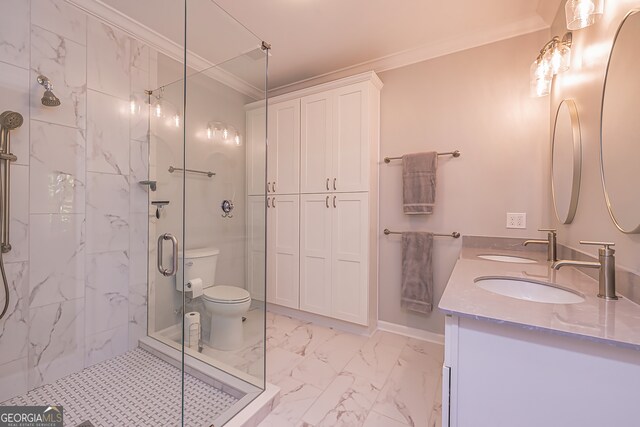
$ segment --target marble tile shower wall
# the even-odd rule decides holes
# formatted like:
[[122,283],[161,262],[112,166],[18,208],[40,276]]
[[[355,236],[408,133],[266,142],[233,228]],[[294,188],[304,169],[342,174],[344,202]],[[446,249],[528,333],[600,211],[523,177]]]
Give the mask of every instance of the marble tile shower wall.
[[[12,200],[11,235],[13,250],[5,257],[11,296],[8,314],[0,323],[0,401],[122,353],[135,346],[139,337],[146,334],[147,270],[148,239],[147,230],[149,208],[146,190],[137,183],[148,176],[148,119],[143,112],[133,111],[129,102],[133,93],[140,97],[152,82],[151,63],[155,54],[147,46],[75,8],[62,0],[3,0],[3,10],[0,20],[0,109],[18,111],[26,118],[23,126],[12,134],[12,150],[19,160],[12,165]],[[43,107],[40,101],[43,91],[36,81],[38,73],[49,77],[62,104],[55,108]]]

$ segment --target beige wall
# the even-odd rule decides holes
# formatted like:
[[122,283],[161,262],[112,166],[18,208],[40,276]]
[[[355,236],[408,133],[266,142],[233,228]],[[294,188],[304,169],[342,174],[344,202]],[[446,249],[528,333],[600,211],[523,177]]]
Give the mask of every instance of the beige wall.
[[[449,233],[455,230],[465,235],[481,235],[514,237],[537,236],[536,228],[548,225],[543,220],[548,211],[547,178],[549,150],[549,99],[529,97],[529,67],[539,49],[550,37],[546,30],[434,59],[379,74],[384,83],[381,98],[381,158],[422,151],[448,151],[459,149],[462,153],[461,158],[442,158],[439,164],[436,207],[432,216],[407,216],[401,212],[401,162],[380,165],[380,229],[419,230]],[[380,232],[379,289],[379,319],[443,334],[444,316],[436,309],[428,317],[404,311],[400,308],[401,250],[399,236],[385,236]],[[461,241],[448,238],[437,238],[434,251],[435,281],[435,304],[439,300],[458,255]],[[506,212],[527,212],[527,230],[509,230],[505,228]]]
[[[581,126],[583,154],[583,165],[580,196],[576,216],[572,224],[566,225],[554,224],[558,228],[559,242],[594,256],[598,253],[596,247],[585,247],[579,244],[579,239],[610,241],[616,242],[617,265],[637,273],[640,272],[640,235],[625,235],[617,230],[608,214],[601,183],[599,164],[601,103],[606,65],[617,27],[630,9],[640,7],[640,1],[620,0],[605,2],[605,12],[603,18],[593,26],[573,32],[572,63],[571,69],[558,78],[554,87],[551,99],[551,115],[555,114],[556,107],[562,99],[573,98],[577,105]],[[563,6],[561,6],[551,29],[552,34],[561,36],[566,30]],[[556,221],[551,209],[547,216]],[[639,183],[630,183],[637,190]]]
[[[166,120],[151,118],[152,146],[156,161],[152,163],[152,170],[156,170],[155,178],[158,182],[158,190],[151,194],[152,200],[167,200],[171,202],[164,210],[162,219],[155,221],[156,234],[170,232],[180,239],[181,248],[186,250],[213,246],[220,250],[214,284],[236,286],[246,288],[245,240],[246,236],[245,133],[245,114],[244,105],[250,101],[248,97],[203,74],[190,74],[187,80],[186,164],[188,169],[215,171],[217,176],[210,178],[192,173],[186,174],[186,208],[183,216],[182,195],[183,173],[168,173],[168,166],[182,167],[183,155],[182,129],[166,125]],[[152,271],[155,283],[154,304],[157,331],[180,322],[180,317],[173,311],[181,307],[183,295],[175,289],[175,277],[162,277],[154,267]],[[164,97],[182,111],[183,95],[182,65],[159,53],[158,68],[158,79],[160,84],[165,84]],[[233,126],[241,132],[244,143],[240,146],[226,145],[219,141],[211,141],[206,138],[206,126],[209,121],[219,121]],[[233,218],[222,218],[221,204],[226,198],[234,202]],[[187,310],[197,310],[206,316],[203,306],[189,306]],[[208,338],[208,322],[205,318],[202,323],[204,327],[203,336]],[[182,231],[183,219],[186,236]]]

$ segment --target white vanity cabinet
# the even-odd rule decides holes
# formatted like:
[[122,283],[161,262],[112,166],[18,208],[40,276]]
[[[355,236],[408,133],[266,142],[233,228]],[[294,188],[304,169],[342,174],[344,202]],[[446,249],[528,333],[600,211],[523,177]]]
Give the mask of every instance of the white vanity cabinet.
[[[640,349],[529,327],[462,316],[447,315],[445,327],[445,359],[443,373],[443,426],[460,427],[490,426],[495,427],[522,427],[559,426],[600,427],[604,426],[629,427],[640,425],[640,412],[637,405],[640,376]],[[601,302],[614,310],[616,302]],[[565,308],[558,308],[560,322]],[[602,325],[614,329],[616,325]]]
[[306,311],[362,325],[368,325],[369,258],[368,247],[369,202],[367,193],[336,193],[301,195],[300,254],[300,309]]
[[375,326],[377,299],[377,204],[379,148],[379,100],[382,83],[374,72],[369,72],[279,96],[269,99],[267,164],[266,181],[258,163],[264,163],[264,150],[255,145],[264,146],[264,138],[259,131],[259,121],[264,119],[264,102],[247,105],[247,176],[248,194],[266,194],[267,214],[267,302],[369,327]]

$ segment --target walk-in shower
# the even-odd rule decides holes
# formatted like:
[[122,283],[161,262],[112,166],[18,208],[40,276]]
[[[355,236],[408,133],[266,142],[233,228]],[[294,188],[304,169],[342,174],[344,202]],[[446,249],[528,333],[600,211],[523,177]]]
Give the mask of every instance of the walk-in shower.
[[[45,2],[19,1],[0,20],[0,38],[8,41],[0,51],[0,109],[23,113],[25,124],[16,129],[19,115],[2,114],[0,178],[4,177],[11,162],[11,177],[0,184],[1,243],[6,276],[5,316],[0,320],[0,405],[63,405],[66,425],[75,426],[86,421],[94,425],[176,426],[231,425],[249,417],[246,406],[268,405],[265,376],[265,196],[247,191],[247,157],[248,137],[266,144],[266,119],[250,121],[245,105],[266,102],[267,44],[210,0],[171,0],[159,8],[155,0],[121,1],[49,0]],[[235,314],[228,324],[234,333],[224,336],[227,308]],[[259,154],[251,153],[254,165]]]
[[0,201],[1,205],[0,214],[1,215],[0,222],[1,226],[0,233],[0,272],[2,276],[5,299],[3,308],[0,314],[0,320],[4,317],[8,309],[10,297],[9,286],[4,264],[4,259],[3,255],[11,251],[10,236],[10,205],[11,197],[10,192],[11,186],[10,181],[11,163],[16,161],[17,157],[11,153],[10,135],[11,131],[20,127],[23,123],[23,116],[19,113],[11,111],[5,111],[0,116]]

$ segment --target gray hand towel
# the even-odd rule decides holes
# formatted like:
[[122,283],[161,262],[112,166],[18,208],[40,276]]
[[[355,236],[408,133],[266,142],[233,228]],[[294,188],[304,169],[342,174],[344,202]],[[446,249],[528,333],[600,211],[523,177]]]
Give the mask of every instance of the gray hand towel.
[[436,181],[437,159],[437,152],[428,152],[424,153],[420,153],[404,155],[402,159],[403,169],[403,210],[405,214],[432,214],[435,201]]
[[405,309],[421,313],[429,313],[432,311],[433,299],[433,269],[432,258],[433,234],[425,232],[410,232],[406,233],[402,233],[402,272],[401,295],[401,307]]

